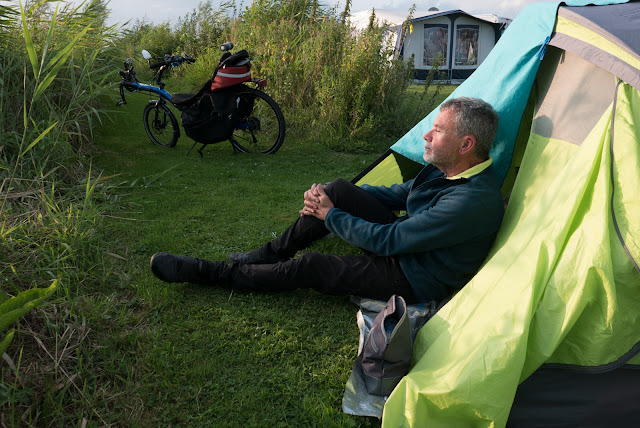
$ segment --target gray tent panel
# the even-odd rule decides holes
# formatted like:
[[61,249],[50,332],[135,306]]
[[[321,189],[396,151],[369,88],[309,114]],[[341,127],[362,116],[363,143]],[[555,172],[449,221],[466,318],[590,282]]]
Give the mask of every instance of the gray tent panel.
[[[536,134],[549,138],[557,139],[580,145],[602,117],[605,112],[611,105],[615,96],[616,82],[610,73],[572,54],[550,46],[541,65],[537,77],[538,101],[531,131]],[[601,89],[593,92],[594,86]]]
[[[557,14],[581,25],[585,28],[616,44],[631,57],[640,61],[640,57],[637,52],[640,52],[640,15],[637,4],[620,4],[606,7],[560,7]],[[640,91],[640,70],[635,66],[622,61],[614,55],[591,44],[584,40],[580,40],[565,34],[555,33],[550,41],[550,45],[563,49],[576,55],[611,73]]]
[[558,12],[559,16],[565,16],[578,23],[596,32],[614,42],[620,46],[626,48],[627,52],[637,57],[637,53],[640,52],[640,39],[639,35],[640,27],[640,12],[638,12],[638,6],[632,2],[627,3],[612,5],[605,7],[597,6],[575,7],[561,7]]

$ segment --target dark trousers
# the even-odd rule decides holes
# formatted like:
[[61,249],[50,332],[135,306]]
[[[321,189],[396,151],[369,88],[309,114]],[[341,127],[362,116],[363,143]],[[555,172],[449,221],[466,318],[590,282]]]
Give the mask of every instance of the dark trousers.
[[[386,257],[369,254],[358,256],[340,256],[317,253],[303,253],[297,258],[273,264],[246,264],[232,263],[227,266],[221,276],[224,285],[233,289],[263,291],[283,291],[301,288],[310,288],[326,294],[337,295],[353,295],[383,300],[387,300],[392,294],[402,295],[408,303],[416,303],[417,300],[400,266],[396,257]],[[347,180],[338,179],[328,185],[325,191],[335,206],[353,215],[374,223],[387,224],[397,220],[396,215],[367,192]],[[264,250],[288,258],[293,257],[297,252],[306,248],[313,242],[329,233],[323,221],[311,216],[301,216],[277,239],[265,245]]]

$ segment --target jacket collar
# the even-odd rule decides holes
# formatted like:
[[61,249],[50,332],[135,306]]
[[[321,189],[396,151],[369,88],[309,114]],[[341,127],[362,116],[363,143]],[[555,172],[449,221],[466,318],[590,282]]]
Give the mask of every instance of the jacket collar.
[[446,177],[449,180],[455,180],[463,178],[467,179],[471,177],[480,173],[492,165],[493,161],[492,157],[489,157],[489,159],[466,170],[454,176]]

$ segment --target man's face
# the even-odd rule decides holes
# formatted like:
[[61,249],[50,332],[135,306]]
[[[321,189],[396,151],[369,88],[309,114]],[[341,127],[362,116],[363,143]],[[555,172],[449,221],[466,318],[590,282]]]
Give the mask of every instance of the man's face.
[[459,154],[459,148],[462,146],[464,139],[456,136],[454,120],[455,113],[450,110],[442,110],[434,121],[433,128],[423,137],[425,141],[425,152],[423,156],[424,160],[440,169],[450,167],[456,164]]

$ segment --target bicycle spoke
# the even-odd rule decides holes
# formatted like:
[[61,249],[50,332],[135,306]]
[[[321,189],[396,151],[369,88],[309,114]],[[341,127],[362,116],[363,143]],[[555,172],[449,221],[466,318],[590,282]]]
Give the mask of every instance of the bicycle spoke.
[[236,130],[230,140],[237,149],[243,152],[273,153],[278,150],[281,145],[284,138],[284,119],[277,104],[267,95],[261,91],[250,88],[245,88],[240,92],[239,96],[245,99],[244,105],[249,105],[253,107],[246,117],[241,118],[236,126]]

